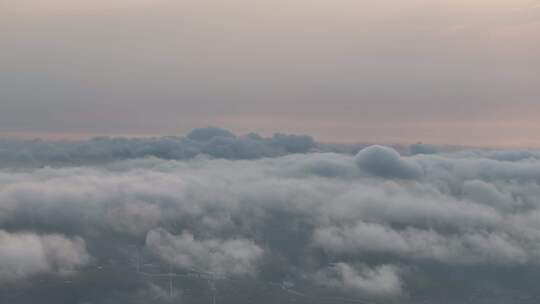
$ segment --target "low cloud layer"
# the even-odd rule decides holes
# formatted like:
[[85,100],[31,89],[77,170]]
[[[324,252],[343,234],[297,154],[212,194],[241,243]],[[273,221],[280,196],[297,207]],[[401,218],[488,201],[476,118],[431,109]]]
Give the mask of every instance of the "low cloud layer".
[[[507,290],[507,304],[518,295],[523,299],[533,299],[537,294],[526,283],[539,277],[537,270],[540,266],[540,164],[532,150],[524,157],[506,157],[516,153],[508,151],[438,149],[424,153],[401,153],[390,147],[370,146],[353,155],[340,153],[302,152],[296,138],[274,158],[234,159],[199,157],[178,160],[150,157],[103,162],[98,166],[64,166],[17,170],[7,168],[0,171],[0,224],[5,230],[0,233],[0,289],[14,282],[18,284],[79,270],[73,275],[81,281],[78,291],[93,303],[151,301],[156,296],[158,303],[181,298],[188,303],[200,301],[214,290],[229,303],[251,303],[248,293],[282,295],[282,301],[295,300],[311,304],[316,299],[383,299],[400,303],[416,303],[423,299],[444,303],[458,303],[481,290]],[[203,129],[190,134],[185,140],[207,141],[219,132],[219,140],[243,140],[223,130]],[[103,296],[87,295],[88,284],[98,284],[104,280],[109,283]],[[486,300],[501,297],[484,291]],[[171,271],[175,282],[163,281]],[[265,303],[273,303],[271,295]]]

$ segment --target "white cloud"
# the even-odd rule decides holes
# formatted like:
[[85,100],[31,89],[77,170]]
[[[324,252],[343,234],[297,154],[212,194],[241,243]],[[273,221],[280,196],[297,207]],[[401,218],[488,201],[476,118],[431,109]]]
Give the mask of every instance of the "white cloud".
[[319,284],[334,287],[350,290],[358,291],[372,295],[381,296],[396,296],[402,294],[402,282],[399,276],[399,271],[395,266],[389,265],[383,265],[371,268],[366,266],[361,267],[357,269],[350,265],[345,263],[338,263],[332,267],[322,270],[315,275],[315,279]]
[[319,229],[315,231],[314,239],[315,243],[330,251],[341,253],[360,254],[368,252],[383,253],[389,253],[411,259],[428,259],[447,264],[484,264],[488,263],[503,264],[520,264],[528,262],[538,263],[540,257],[525,244],[503,233],[471,232],[460,234],[445,234],[430,230],[423,230],[412,228],[398,230],[375,224],[359,223],[355,226],[343,228],[332,227]]
[[90,260],[90,256],[87,252],[84,240],[80,238],[70,238],[60,235],[40,235],[29,233],[10,233],[0,230],[0,282],[13,281],[23,279],[40,274],[65,274],[87,264]]
[[168,262],[183,268],[192,269],[213,273],[219,276],[254,274],[256,270],[256,264],[262,258],[264,251],[252,241],[240,238],[224,240],[218,239],[209,239],[201,240],[195,239],[191,233],[185,232],[180,236],[173,235],[162,229],[156,229],[149,232],[146,238],[146,245],[151,250],[157,253],[160,257]]

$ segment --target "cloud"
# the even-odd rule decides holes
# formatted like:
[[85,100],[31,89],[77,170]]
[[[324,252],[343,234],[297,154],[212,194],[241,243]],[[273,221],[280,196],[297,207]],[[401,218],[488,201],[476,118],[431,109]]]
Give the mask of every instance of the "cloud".
[[320,284],[348,290],[352,290],[379,296],[396,296],[402,294],[402,282],[399,276],[399,272],[396,267],[389,265],[383,265],[371,268],[367,266],[363,266],[359,270],[346,263],[338,263],[332,267],[323,270],[317,273],[315,277],[317,282]]
[[299,135],[287,135],[278,133],[269,138],[264,138],[256,134],[237,136],[227,130],[215,127],[193,129],[186,137],[178,137],[174,136],[153,138],[120,138],[98,137],[90,140],[76,141],[65,141],[51,142],[39,140],[24,141],[20,140],[0,140],[0,167],[26,167],[80,165],[92,165],[121,160],[148,157],[179,160],[190,159],[202,154],[217,158],[234,159],[253,159],[265,157],[275,157],[293,153],[305,153],[315,149],[317,145],[312,137]]
[[510,191],[502,191],[498,189],[496,185],[477,180],[471,180],[469,181],[465,181],[463,185],[463,197],[470,200],[507,211],[509,211],[515,208],[523,207],[523,203],[518,200],[515,200]]
[[163,259],[168,262],[183,268],[199,270],[216,274],[216,276],[253,274],[256,270],[256,264],[263,255],[264,251],[251,241],[244,239],[233,239],[225,240],[215,239],[197,240],[190,232],[185,232],[178,236],[173,235],[166,231],[161,229],[156,229],[149,232],[146,238],[146,245]]
[[355,161],[361,170],[369,174],[385,178],[415,178],[421,175],[422,173],[421,167],[413,161],[400,156],[398,152],[391,148],[382,146],[375,145],[366,148],[360,151],[355,157]]
[[509,161],[514,162],[530,160],[536,160],[540,159],[540,151],[532,149],[534,150],[473,150],[457,151],[455,154],[462,157],[477,158],[484,158],[496,160],[501,161]]
[[187,136],[187,138],[192,140],[205,142],[213,139],[217,137],[231,138],[235,138],[236,136],[234,134],[227,130],[221,128],[215,127],[209,127],[205,128],[200,128],[192,130]]
[[419,143],[417,143],[409,146],[409,151],[411,155],[424,154],[436,154],[438,151],[437,147],[431,145]]
[[11,233],[0,230],[0,282],[4,282],[15,281],[41,274],[65,274],[87,264],[90,260],[90,256],[87,252],[84,240],[80,238],[70,238],[60,235],[39,235],[31,233]]
[[[19,272],[4,267],[3,273],[11,272],[9,282],[26,282],[39,273],[58,274],[87,264],[90,254],[110,280],[111,291],[127,285],[121,278],[130,277],[133,285],[128,287],[147,298],[158,296],[165,303],[168,289],[158,279],[172,264],[180,274],[192,270],[215,273],[226,287],[229,280],[240,280],[242,289],[257,290],[274,282],[294,281],[294,291],[312,296],[353,295],[366,298],[388,295],[404,298],[422,292],[422,280],[439,282],[441,290],[455,290],[450,271],[468,285],[457,288],[460,295],[473,294],[480,283],[496,287],[508,277],[525,284],[513,272],[536,268],[540,263],[540,162],[532,158],[517,161],[497,160],[476,151],[442,151],[432,155],[401,156],[391,148],[377,146],[366,148],[356,155],[345,153],[288,153],[277,157],[249,159],[228,159],[203,156],[177,160],[153,157],[125,158],[96,165],[50,167],[0,170],[0,224],[7,232],[3,232],[3,243],[23,244],[17,248],[48,248],[42,251],[30,250],[22,255],[9,255],[10,259],[28,260],[7,265],[21,265]],[[83,280],[105,280],[94,272],[82,270],[77,275]],[[200,139],[207,141],[236,139],[230,136],[214,135]],[[135,261],[145,261],[140,265],[149,278],[137,276]],[[187,289],[182,298],[188,302],[195,296]]]
[[425,230],[410,228],[398,230],[376,224],[358,223],[353,227],[339,228],[335,227],[325,228],[315,231],[314,239],[316,243],[331,251],[357,254],[363,252],[390,253],[412,259],[431,259],[442,263],[459,264],[482,264],[486,263],[505,264],[521,264],[530,261],[536,263],[539,257],[535,251],[527,252],[526,244],[520,244],[519,241],[503,233],[471,232],[460,234],[445,234],[431,230]]
[[154,302],[163,303],[177,303],[182,301],[182,297],[183,295],[181,291],[173,290],[172,294],[169,289],[168,290],[158,285],[151,283],[150,282],[146,288],[138,292],[137,297],[139,299],[150,299]]

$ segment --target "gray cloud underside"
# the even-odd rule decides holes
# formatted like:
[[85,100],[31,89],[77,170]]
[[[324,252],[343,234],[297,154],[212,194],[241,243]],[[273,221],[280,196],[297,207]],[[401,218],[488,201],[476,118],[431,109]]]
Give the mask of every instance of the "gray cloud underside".
[[[9,168],[52,166],[94,165],[123,160],[152,157],[170,160],[187,160],[202,155],[210,157],[237,160],[278,157],[296,153],[323,152],[332,152],[342,154],[355,154],[369,144],[327,144],[315,141],[312,137],[305,135],[290,135],[277,133],[270,137],[263,137],[254,133],[238,136],[225,129],[214,127],[193,129],[187,136],[175,136],[147,138],[98,137],[89,140],[69,141],[61,141],[0,139],[0,167]],[[506,150],[468,149],[456,147],[441,147],[418,143],[408,147],[394,146],[402,155],[428,155],[443,154],[448,157],[457,158],[482,158],[504,161],[540,160],[540,150]],[[397,157],[391,153],[372,153],[373,150],[386,148],[376,146],[363,152],[368,159],[365,167],[373,166],[372,170],[382,170],[377,174],[384,174],[386,163],[396,161]],[[402,163],[402,177],[418,175],[418,168],[414,168],[414,164]],[[362,161],[359,156],[358,161]]]
[[[0,225],[7,231],[0,234],[0,248],[29,248],[37,244],[60,243],[52,253],[45,251],[42,256],[29,255],[25,268],[0,267],[3,280],[22,281],[43,273],[56,273],[88,264],[91,255],[98,265],[111,256],[132,261],[138,251],[148,259],[185,271],[196,269],[223,277],[250,277],[254,280],[291,280],[356,296],[394,298],[414,301],[420,278],[444,282],[451,280],[436,269],[472,269],[480,267],[493,271],[523,267],[534,269],[540,265],[540,163],[535,157],[504,158],[505,151],[456,152],[403,156],[391,148],[372,145],[355,155],[331,153],[296,154],[252,160],[237,160],[196,158],[181,161],[150,158],[117,161],[98,167],[70,167],[34,169],[19,172],[0,170]],[[151,285],[140,294],[160,294],[162,287]],[[15,255],[0,252],[0,259],[15,259]],[[196,140],[207,140],[203,131]],[[479,280],[493,280],[479,273]],[[10,266],[27,260],[20,258]],[[237,139],[226,134],[220,138]]]
[[281,156],[292,153],[305,153],[316,148],[316,144],[310,136],[277,134],[269,138],[265,138],[253,133],[241,136],[237,136],[226,130],[215,127],[193,129],[186,137],[131,138],[120,138],[98,137],[90,140],[80,141],[66,141],[54,142],[39,140],[24,141],[20,140],[0,140],[0,166],[29,166],[91,164],[146,157],[153,157],[182,160],[189,159],[202,154],[217,158],[234,159],[250,159]]

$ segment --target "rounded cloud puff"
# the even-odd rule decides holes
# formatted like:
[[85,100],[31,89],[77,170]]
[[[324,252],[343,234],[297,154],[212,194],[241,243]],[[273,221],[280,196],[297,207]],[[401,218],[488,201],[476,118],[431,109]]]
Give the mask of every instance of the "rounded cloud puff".
[[397,151],[391,148],[377,145],[373,145],[362,150],[355,156],[355,161],[358,167],[364,172],[368,174],[385,178],[400,178],[404,179],[415,178],[422,174],[422,169],[419,164],[411,160],[401,157]]

